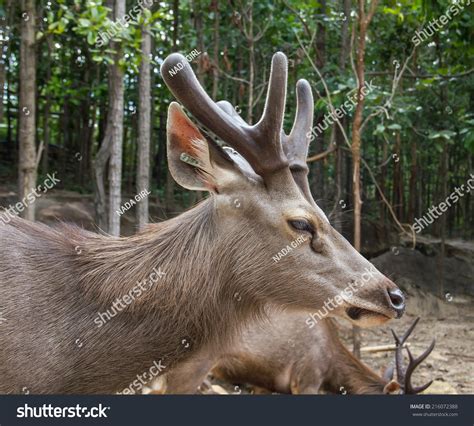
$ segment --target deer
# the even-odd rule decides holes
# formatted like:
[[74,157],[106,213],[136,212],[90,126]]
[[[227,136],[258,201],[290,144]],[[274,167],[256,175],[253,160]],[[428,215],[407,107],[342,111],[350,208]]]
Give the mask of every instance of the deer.
[[[409,357],[408,365],[404,368],[402,351],[406,342],[420,319],[416,318],[401,338],[391,329],[395,342],[395,363],[388,366],[382,376],[376,373],[349,352],[338,336],[337,327],[332,318],[325,318],[309,328],[305,322],[307,314],[300,312],[275,312],[269,315],[272,321],[250,324],[231,348],[214,358],[208,353],[197,354],[174,370],[160,377],[160,380],[152,384],[152,394],[195,394],[203,383],[209,372],[216,378],[232,384],[253,384],[256,393],[315,394],[322,392],[338,394],[419,394],[430,386],[432,381],[420,386],[414,386],[411,381],[414,370],[430,355],[435,345],[435,339],[420,356],[414,358],[409,348],[405,347]],[[395,367],[397,379],[394,380]]]
[[[352,247],[350,243],[331,226],[326,216],[313,200],[308,187],[306,159],[314,106],[310,85],[304,78],[296,82],[297,109],[293,126],[288,135],[283,129],[287,84],[287,57],[278,51],[272,59],[264,110],[257,124],[246,124],[227,101],[214,102],[205,92],[185,57],[177,52],[169,55],[161,65],[161,76],[177,101],[169,103],[167,124],[167,155],[169,171],[177,183],[187,190],[209,191],[210,196],[182,214],[127,237],[116,237],[63,224],[52,227],[15,218],[0,226],[0,299],[5,320],[0,326],[0,393],[19,393],[26,388],[30,394],[109,394],[126,388],[142,373],[158,362],[162,369],[159,374],[172,370],[201,350],[226,347],[245,325],[265,316],[266,305],[288,310],[315,310],[332,300],[330,315],[346,318],[361,327],[374,326],[402,316],[405,309],[404,296],[398,287]],[[305,241],[276,262],[272,258],[301,235]],[[107,321],[96,321],[99,316],[119,304],[123,308]],[[345,288],[369,270],[371,279],[357,287]],[[149,280],[157,270],[162,272],[157,280]]]

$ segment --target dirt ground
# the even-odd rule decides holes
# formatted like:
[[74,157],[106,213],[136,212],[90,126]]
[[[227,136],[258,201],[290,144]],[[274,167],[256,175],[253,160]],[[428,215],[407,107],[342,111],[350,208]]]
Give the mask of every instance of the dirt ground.
[[[413,384],[420,385],[434,379],[432,386],[424,393],[443,394],[474,394],[474,329],[472,303],[470,308],[463,304],[459,304],[458,315],[444,318],[438,318],[423,316],[409,339],[410,350],[414,356],[420,355],[430,344],[432,339],[436,338],[436,346],[430,356],[418,367],[413,376]],[[393,322],[388,326],[363,331],[363,346],[379,345],[394,342],[389,329],[391,326],[400,337],[416,317],[411,315],[406,315],[401,319]],[[378,372],[385,368],[393,359],[393,352],[379,352],[377,353],[362,353],[362,360]],[[346,337],[345,341],[349,343],[350,330],[346,328],[343,333]]]

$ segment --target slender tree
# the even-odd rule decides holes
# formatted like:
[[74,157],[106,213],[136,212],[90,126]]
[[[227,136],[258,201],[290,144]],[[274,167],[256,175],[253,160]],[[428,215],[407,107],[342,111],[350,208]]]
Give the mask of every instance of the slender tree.
[[215,101],[217,99],[219,82],[219,45],[220,42],[219,31],[220,20],[219,3],[217,0],[212,0],[211,5],[211,9],[213,10],[214,14],[213,42],[213,62],[212,73],[213,77],[212,84],[212,97]]
[[[137,179],[137,194],[149,190],[150,174],[150,142],[151,128],[150,124],[151,112],[151,102],[150,69],[151,39],[150,30],[148,24],[142,24],[142,30],[141,53],[141,61],[139,71],[139,89],[138,112],[138,156]],[[144,197],[138,204],[137,209],[137,222],[140,229],[148,222],[149,216],[149,208],[148,197]]]
[[[36,108],[36,61],[35,38],[36,5],[34,0],[22,0],[22,7],[21,30],[20,54],[20,81],[18,118],[19,124],[19,199],[22,200],[26,198],[28,194],[32,193],[36,187],[38,155],[35,142]],[[35,221],[35,202],[26,201],[24,204],[23,217],[29,220]]]
[[[345,170],[344,165],[344,161],[347,158],[344,154],[345,141],[343,133],[336,123],[334,126],[336,144],[335,167],[336,201],[338,203],[346,197],[348,193],[348,188],[344,188],[344,178],[343,174]],[[343,12],[343,20],[341,28],[341,44],[339,60],[339,69],[342,76],[345,72],[347,63],[349,56],[350,43],[349,28],[351,5],[351,0],[342,0]],[[335,216],[334,220],[336,229],[340,232],[342,232],[342,214],[339,203],[335,210]],[[345,115],[341,120],[342,126],[347,130],[347,118]],[[348,199],[344,202],[348,205]]]
[[[365,6],[365,0],[358,0],[358,16],[357,20],[358,30],[356,61],[357,91],[357,102],[354,115],[352,131],[352,140],[351,149],[353,165],[353,177],[352,181],[353,187],[354,221],[354,246],[359,252],[361,249],[361,209],[362,205],[361,194],[361,180],[360,176],[361,154],[361,133],[364,105],[364,96],[362,90],[365,85],[365,57],[367,29],[376,11],[378,0],[371,0],[368,13],[366,13]],[[354,343],[353,351],[355,355],[360,357],[360,332],[356,326],[353,333]]]
[[[175,202],[174,197],[175,187],[175,183],[168,168],[166,166],[166,173],[165,196],[166,205],[168,212],[175,213]],[[173,24],[172,41],[172,45],[173,51],[177,51],[177,45],[179,33],[179,0],[173,0]],[[193,2],[193,8],[194,6],[195,2]]]
[[[122,56],[122,50],[119,42],[111,41],[113,49],[116,51],[113,63],[108,66],[109,78],[109,107],[105,134],[100,148],[97,154],[94,166],[96,181],[96,214],[100,229],[106,230],[112,235],[118,236],[120,232],[120,216],[116,213],[120,210],[121,199],[122,154],[123,148],[123,124],[124,92],[123,73],[120,63]],[[116,20],[125,15],[125,0],[115,0],[108,5],[113,7],[112,18]],[[108,161],[109,169],[109,186],[108,209],[107,209],[104,177]]]
[[[122,155],[123,157],[123,127],[124,105],[124,90],[123,73],[120,62],[123,53],[120,45],[116,46],[117,51],[114,63],[111,67],[111,84],[114,94],[113,105],[111,112],[113,118],[111,134],[111,147],[109,167],[109,209],[108,213],[109,221],[109,233],[116,236],[120,235],[120,215],[117,214],[121,205]],[[115,0],[115,20],[121,19],[125,14],[125,0]]]
[[[49,156],[50,134],[50,122],[51,102],[52,104],[50,91],[48,89],[46,96],[43,112],[43,134],[44,148],[42,162],[42,173],[48,173],[49,169]],[[48,84],[51,78],[51,66],[52,40],[49,36],[46,40],[47,46],[46,71],[46,84]]]

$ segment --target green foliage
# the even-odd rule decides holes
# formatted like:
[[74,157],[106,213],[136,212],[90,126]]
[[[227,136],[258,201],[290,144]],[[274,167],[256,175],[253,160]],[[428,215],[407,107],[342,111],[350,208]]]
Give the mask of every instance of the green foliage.
[[[200,58],[209,60],[199,76],[208,92],[212,94],[214,74],[214,44],[218,36],[217,71],[218,80],[216,99],[227,99],[240,108],[242,117],[247,117],[250,73],[250,42],[243,34],[241,26],[249,30],[249,2],[215,2],[208,0],[179,2],[178,29],[173,28],[174,15],[173,2],[155,2],[151,10],[136,12],[137,0],[127,0],[128,24],[119,28],[104,0],[59,0],[50,2],[38,1],[40,13],[37,36],[38,50],[39,136],[43,135],[43,115],[47,96],[51,99],[51,144],[60,150],[53,162],[81,151],[82,126],[93,125],[91,159],[96,154],[103,132],[108,99],[108,71],[120,52],[119,63],[124,70],[125,94],[125,139],[124,156],[127,185],[133,186],[137,128],[137,88],[143,25],[148,26],[153,38],[152,66],[153,72],[153,151],[152,166],[155,174],[154,193],[165,196],[164,184],[166,173],[163,155],[167,106],[172,99],[159,74],[159,64],[173,49],[175,29],[177,49],[186,54],[196,48],[204,51],[192,65],[197,70]],[[405,198],[408,198],[412,146],[415,142],[419,171],[417,187],[432,203],[439,193],[440,170],[443,148],[447,147],[450,164],[448,187],[459,185],[472,170],[474,149],[474,119],[472,104],[473,73],[472,12],[467,7],[417,47],[394,94],[392,94],[394,77],[414,50],[413,36],[453,5],[449,0],[382,0],[368,31],[365,63],[366,79],[374,89],[365,97],[364,120],[373,115],[363,128],[362,155],[379,179],[381,175],[382,151],[385,146],[389,159],[399,138]],[[255,68],[254,93],[256,101],[253,110],[255,119],[262,112],[271,55],[279,49],[289,57],[288,99],[285,120],[285,130],[290,130],[296,109],[295,90],[296,80],[304,77],[309,81],[315,94],[315,116],[329,113],[328,94],[335,107],[339,107],[353,95],[357,85],[350,58],[340,66],[342,29],[347,22],[349,41],[357,16],[357,7],[353,3],[349,19],[344,16],[341,1],[286,0],[253,2],[253,31],[264,35],[253,44]],[[16,108],[17,99],[20,14],[16,13],[16,23],[11,29],[11,52],[8,63],[10,106]],[[334,197],[335,167],[331,158],[321,164],[326,181],[326,198]],[[395,162],[388,162],[385,171],[385,189],[389,198],[394,189]],[[364,175],[364,206],[377,199],[375,187],[368,175]],[[331,140],[331,130],[327,130],[319,141],[310,148],[311,153],[326,149]],[[328,93],[300,45],[299,39],[327,82]],[[353,111],[347,111],[346,133],[351,140]],[[367,214],[376,216],[378,211],[368,208]],[[215,32],[215,17],[220,20]],[[0,6],[0,16],[7,15]],[[6,132],[2,131],[1,138],[6,139]],[[178,188],[175,195],[182,199]]]

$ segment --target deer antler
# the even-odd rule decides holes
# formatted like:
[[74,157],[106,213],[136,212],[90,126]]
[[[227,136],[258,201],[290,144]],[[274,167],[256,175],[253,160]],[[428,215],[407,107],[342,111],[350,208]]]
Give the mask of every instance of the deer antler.
[[[314,104],[310,84],[304,79],[300,79],[297,83],[297,109],[293,126],[289,135],[286,135],[282,130],[281,137],[283,149],[288,161],[290,170],[296,183],[310,203],[315,203],[310,190],[307,175],[309,170],[306,161],[310,139],[310,132],[312,127]],[[246,126],[245,122],[228,101],[220,101],[216,104],[238,123]]]
[[[289,136],[282,131],[281,138],[284,152],[288,161],[290,170],[296,183],[301,190],[308,201],[312,203],[315,203],[309,187],[308,178],[308,167],[306,161],[308,154],[308,149],[311,138],[310,132],[313,124],[313,96],[311,92],[311,87],[306,80],[300,79],[296,85],[296,94],[297,102],[295,120]],[[220,101],[216,104],[238,123],[243,125],[247,124],[228,101]]]
[[309,170],[306,161],[310,140],[310,134],[313,122],[314,103],[310,84],[304,79],[300,79],[297,83],[297,109],[293,126],[291,131],[288,136],[282,132],[282,143],[285,154],[289,162],[289,166],[295,181],[309,202],[315,204],[314,200],[311,193],[307,177]]
[[429,347],[418,357],[414,358],[407,346],[406,348],[409,358],[409,362],[407,368],[403,370],[403,356],[402,352],[404,344],[416,326],[420,318],[418,316],[401,338],[400,339],[392,328],[391,331],[396,343],[395,360],[397,375],[397,380],[404,394],[415,394],[420,393],[426,389],[432,384],[432,380],[424,385],[415,388],[411,383],[411,377],[414,371],[430,354],[434,348],[435,344],[435,340],[434,338]]
[[310,139],[310,132],[312,127],[314,106],[313,98],[311,88],[306,79],[300,79],[297,83],[296,87],[297,91],[297,108],[294,123],[291,131],[289,135],[283,134],[283,148],[289,162],[290,169],[295,170],[300,169],[308,173],[308,167],[306,161]]
[[203,125],[244,156],[256,173],[264,177],[288,166],[288,162],[283,152],[281,141],[281,135],[286,97],[287,71],[287,59],[283,53],[279,52],[273,56],[268,89],[264,112],[259,122],[252,126],[247,124],[242,120],[235,120],[214,102],[206,93],[198,81],[190,65],[184,57],[177,53],[172,54],[166,58],[161,67],[161,74],[166,84],[175,96],[194,116]]
[[[308,174],[309,170],[306,161],[308,154],[308,149],[311,138],[310,132],[313,124],[313,96],[311,92],[311,87],[305,79],[300,79],[296,85],[296,95],[297,101],[295,120],[289,136],[282,131],[281,138],[284,152],[288,161],[290,170],[296,183],[301,190],[308,201],[315,204],[308,182]],[[240,124],[247,125],[229,101],[220,101],[216,104],[231,117]]]

